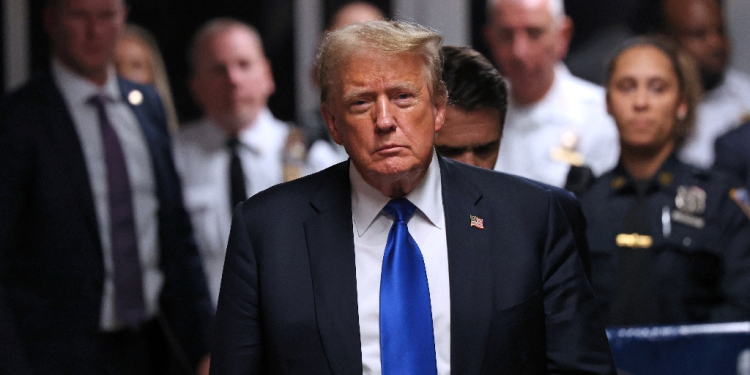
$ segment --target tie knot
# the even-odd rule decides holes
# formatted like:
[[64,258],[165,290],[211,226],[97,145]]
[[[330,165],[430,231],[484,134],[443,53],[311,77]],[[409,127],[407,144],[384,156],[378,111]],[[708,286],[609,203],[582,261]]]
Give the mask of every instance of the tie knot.
[[384,212],[394,217],[394,220],[399,221],[407,222],[411,218],[414,213],[416,209],[415,205],[405,198],[398,198],[390,200],[388,203],[383,209]]
[[87,101],[88,104],[95,105],[99,107],[103,107],[108,99],[103,95],[101,94],[95,94],[90,97]]
[[235,150],[239,144],[239,140],[235,137],[231,137],[233,138],[229,138],[226,143],[227,145],[231,150]]

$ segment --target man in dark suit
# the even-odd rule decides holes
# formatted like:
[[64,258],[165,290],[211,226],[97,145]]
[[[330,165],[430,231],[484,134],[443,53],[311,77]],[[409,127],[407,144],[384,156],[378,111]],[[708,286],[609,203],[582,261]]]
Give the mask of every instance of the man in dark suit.
[[51,0],[44,11],[44,25],[51,38],[52,60],[50,71],[36,78],[0,102],[0,322],[0,339],[4,347],[0,372],[14,374],[163,374],[181,367],[189,374],[200,368],[207,372],[208,332],[211,321],[211,306],[188,218],[183,206],[180,185],[173,165],[164,112],[155,90],[116,78],[111,62],[115,42],[124,26],[126,9],[123,0]]
[[[443,46],[443,69],[442,78],[446,85],[449,97],[446,108],[444,125],[437,134],[435,140],[435,148],[440,155],[485,169],[493,169],[497,160],[507,107],[507,86],[503,77],[490,61],[478,52],[470,47]],[[576,245],[587,276],[590,276],[590,257],[586,232],[586,223],[580,204],[573,193],[564,189],[538,182],[534,182],[553,193],[559,202],[574,234]]]
[[747,147],[750,145],[750,120],[736,129],[718,138],[715,143],[715,151],[716,157],[714,162],[713,169],[724,171],[734,176],[744,183],[747,188],[750,189],[750,148]]
[[329,34],[322,45],[318,63],[322,94],[321,111],[334,141],[344,146],[351,159],[318,173],[259,193],[235,209],[218,306],[212,365],[212,374],[357,373],[502,374],[614,373],[610,352],[570,229],[556,199],[547,190],[525,180],[438,157],[433,148],[435,132],[443,126],[447,94],[441,79],[440,36],[426,28],[403,22],[377,21],[357,24]]

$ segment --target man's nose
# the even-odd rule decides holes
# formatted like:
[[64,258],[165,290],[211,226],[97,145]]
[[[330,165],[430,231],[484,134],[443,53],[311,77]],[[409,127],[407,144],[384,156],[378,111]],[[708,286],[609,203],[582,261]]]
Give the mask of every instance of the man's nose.
[[529,52],[530,48],[530,42],[528,37],[523,33],[518,32],[514,34],[512,40],[512,50],[513,56],[517,59],[521,60],[525,60]]
[[394,118],[393,113],[390,107],[392,102],[385,97],[379,97],[375,104],[375,120],[377,129],[381,131],[386,131],[391,129],[395,127],[396,123]]

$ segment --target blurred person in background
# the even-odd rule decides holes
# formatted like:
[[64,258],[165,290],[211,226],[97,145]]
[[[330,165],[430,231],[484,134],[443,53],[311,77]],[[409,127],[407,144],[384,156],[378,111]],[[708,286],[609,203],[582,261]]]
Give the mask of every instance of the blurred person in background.
[[[493,169],[499,152],[507,107],[508,90],[504,78],[491,63],[483,55],[469,47],[444,46],[442,50],[444,58],[444,64],[442,77],[448,91],[448,98],[444,125],[436,135],[435,144],[436,151],[443,156],[485,169]],[[554,193],[559,202],[574,233],[579,252],[586,274],[590,276],[590,259],[586,234],[586,223],[579,202],[571,192],[539,182],[535,182]]]
[[[314,173],[347,159],[348,155],[342,146],[335,143],[331,137],[319,110],[319,108],[308,114],[301,124],[306,135],[307,141],[310,148],[307,159],[307,173]],[[324,33],[328,33],[349,25],[361,22],[382,20],[386,17],[379,8],[367,2],[355,1],[345,5],[335,12]],[[317,87],[321,86],[317,80],[317,70],[312,68],[312,79]]]
[[714,169],[720,170],[732,175],[745,183],[746,187],[750,189],[750,120],[744,124],[717,139],[715,145],[715,152],[716,156],[713,166]]
[[156,41],[152,34],[142,27],[128,23],[115,48],[115,65],[118,75],[137,83],[151,85],[155,87],[160,96],[167,115],[167,121],[170,132],[175,133],[178,128],[178,120],[170,87],[169,80],[161,54]]
[[697,62],[705,95],[701,100],[697,108],[697,118],[695,131],[686,141],[679,154],[680,159],[684,162],[704,168],[709,168],[714,162],[714,142],[719,137],[750,119],[750,76],[735,69],[729,68],[730,46],[723,15],[721,3],[717,0],[662,0],[664,32],[693,57]]
[[289,124],[276,119],[267,107],[268,98],[273,94],[275,87],[270,65],[264,53],[260,35],[250,25],[231,18],[218,18],[209,21],[196,32],[190,51],[192,70],[190,81],[192,93],[204,112],[204,117],[198,121],[184,125],[175,137],[174,148],[176,164],[184,185],[185,202],[193,223],[199,248],[201,252],[212,298],[215,304],[218,294],[231,218],[231,208],[249,197],[274,185],[299,177],[303,172],[306,149],[302,133]]
[[204,374],[208,372],[209,330],[212,323],[211,303],[172,157],[166,118],[157,92],[150,86],[140,85],[115,76],[114,47],[124,28],[127,10],[124,0],[50,0],[43,11],[43,24],[51,42],[50,69],[0,101],[0,303],[0,328],[2,351],[0,370],[10,374],[167,374],[174,370]]
[[750,319],[750,219],[742,211],[748,207],[740,198],[746,191],[735,186],[739,184],[728,176],[690,166],[678,160],[675,156],[694,126],[696,106],[700,91],[697,71],[690,58],[679,52],[676,46],[662,39],[640,38],[628,42],[617,53],[608,68],[607,108],[614,118],[620,134],[621,154],[617,167],[599,178],[581,200],[588,225],[588,235],[592,258],[592,284],[606,324],[612,326],[681,324],[746,320]]
[[488,2],[488,24],[485,30],[485,36],[499,70],[510,81],[510,99],[504,132],[504,144],[499,153],[496,170],[519,175],[559,187],[585,185],[590,179],[591,174],[601,174],[615,165],[618,153],[617,130],[605,110],[604,92],[600,87],[573,76],[561,61],[566,55],[572,32],[572,21],[565,15],[563,0],[493,0]]

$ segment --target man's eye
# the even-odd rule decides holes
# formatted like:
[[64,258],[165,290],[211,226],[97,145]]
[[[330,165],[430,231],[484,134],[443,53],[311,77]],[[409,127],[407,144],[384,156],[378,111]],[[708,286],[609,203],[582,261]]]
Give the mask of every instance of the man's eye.
[[461,149],[443,146],[436,146],[436,151],[441,155],[445,157],[451,158],[459,156],[464,151]]
[[530,38],[534,40],[539,39],[544,33],[544,29],[538,28],[531,28],[527,30],[529,38]]

